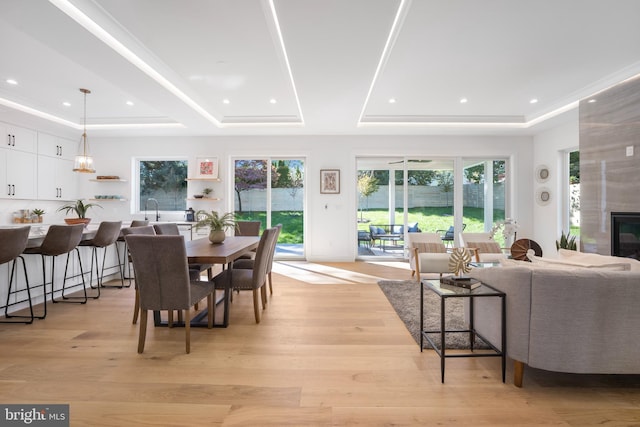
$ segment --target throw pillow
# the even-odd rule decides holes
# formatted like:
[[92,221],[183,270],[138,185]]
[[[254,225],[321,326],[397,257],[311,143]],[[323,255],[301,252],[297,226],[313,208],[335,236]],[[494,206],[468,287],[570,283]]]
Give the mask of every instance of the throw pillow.
[[497,242],[493,241],[487,241],[483,242],[467,242],[467,247],[472,248],[477,248],[479,253],[502,253],[500,247]]
[[414,248],[417,248],[419,253],[446,253],[446,249],[445,245],[441,243],[421,242],[416,242],[412,244]]

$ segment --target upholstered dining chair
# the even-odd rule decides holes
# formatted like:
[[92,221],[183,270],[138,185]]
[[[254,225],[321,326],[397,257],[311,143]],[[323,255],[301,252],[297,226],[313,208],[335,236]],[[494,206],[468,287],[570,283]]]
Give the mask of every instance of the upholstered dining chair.
[[[122,271],[122,276],[124,280],[125,275],[124,273],[126,268],[128,275],[128,285],[125,287],[130,287],[132,283],[131,278],[131,272],[128,251],[124,237],[124,236],[121,232],[117,240],[116,245],[120,243],[122,244],[124,248],[122,262],[120,263],[120,267]],[[150,221],[146,220],[132,220],[128,228],[141,227],[148,226]]]
[[[272,277],[272,273],[273,261],[277,244],[277,240],[282,229],[282,224],[278,224],[274,227],[277,229],[277,233],[273,239],[269,248],[269,256],[267,262],[267,274],[269,289],[270,294],[273,294]],[[252,269],[254,265],[254,259],[240,259],[233,262],[233,268],[244,269]]]
[[[30,226],[16,228],[0,229],[0,242],[3,242],[0,246],[0,265],[7,263],[12,262],[12,266],[8,278],[9,282],[5,307],[4,314],[5,319],[16,318],[25,320],[14,321],[8,320],[0,320],[0,323],[22,323],[29,324],[33,323],[34,315],[29,282],[26,265],[24,259],[21,255],[28,243]],[[29,306],[30,316],[18,315],[10,315],[8,311],[11,296],[20,293],[26,291]],[[18,259],[22,260],[24,279],[25,277],[25,289],[17,289],[17,283],[16,284],[16,290],[12,290],[15,276],[17,282],[17,275],[16,268]]]
[[[120,257],[119,249],[116,243],[121,231],[122,221],[104,221],[100,223],[95,235],[91,239],[83,240],[79,243],[80,247],[91,247],[91,263],[89,281],[89,286],[93,289],[97,289],[97,295],[92,297],[96,299],[100,297],[100,288],[104,287],[103,282],[105,264],[107,248],[112,245],[115,245],[118,261]],[[103,251],[102,267],[100,271],[97,251],[101,247]],[[92,286],[94,259],[96,268],[96,288]],[[120,274],[121,284],[119,288],[124,287],[124,277],[118,264],[118,269]]]
[[[177,224],[173,223],[163,223],[159,224],[155,224],[153,225],[156,235],[180,235],[180,233]],[[197,275],[199,276],[201,272],[207,271],[208,280],[212,280],[213,274],[213,264],[189,263],[190,270],[196,271]],[[194,275],[193,271],[191,274]]]
[[253,291],[253,296],[254,314],[256,323],[260,323],[261,318],[260,309],[260,298],[262,301],[262,308],[266,308],[267,300],[265,285],[267,274],[267,266],[269,258],[269,250],[273,240],[277,238],[278,229],[273,227],[264,230],[260,238],[256,252],[256,256],[253,262],[253,268],[249,269],[239,268],[234,267],[224,270],[214,277],[213,281],[218,289],[238,290],[238,291],[249,290]]
[[140,328],[138,346],[138,353],[144,352],[148,314],[149,310],[157,311],[164,310],[172,311],[179,310],[183,312],[184,320],[186,353],[190,353],[190,308],[206,297],[208,304],[208,328],[212,328],[215,314],[215,303],[214,299],[215,287],[214,282],[191,281],[189,275],[189,269],[183,236],[175,236],[159,235],[153,236],[132,234],[125,237],[132,257],[140,299]]
[[[36,316],[36,318],[43,319],[47,316],[46,291],[47,280],[46,278],[45,257],[51,257],[51,300],[54,304],[60,302],[85,304],[88,300],[86,286],[80,253],[78,247],[83,235],[85,224],[78,224],[74,225],[50,225],[43,241],[40,246],[32,248],[27,248],[22,252],[28,255],[32,254],[37,255],[41,255],[43,276],[43,291],[44,297],[43,312],[42,316]],[[82,282],[84,295],[82,297],[68,296],[65,295],[69,256],[72,251],[76,251]],[[55,277],[55,260],[57,256],[67,254],[61,294],[61,300],[54,300],[55,287],[54,285]]]
[[[124,241],[127,235],[156,235],[155,231],[154,226],[148,225],[146,226],[132,226],[121,230],[121,236]],[[138,288],[136,283],[134,286],[135,290],[134,311],[132,323],[136,325],[140,309],[140,301]],[[125,246],[127,250],[126,256],[129,267],[132,263],[131,255],[125,241]],[[129,269],[129,281],[131,281],[131,273]],[[135,277],[135,270],[134,275]]]
[[[259,221],[237,221],[234,234],[237,236],[259,236],[260,232],[261,222]],[[255,250],[250,252],[242,255],[237,259],[253,259],[255,256]]]

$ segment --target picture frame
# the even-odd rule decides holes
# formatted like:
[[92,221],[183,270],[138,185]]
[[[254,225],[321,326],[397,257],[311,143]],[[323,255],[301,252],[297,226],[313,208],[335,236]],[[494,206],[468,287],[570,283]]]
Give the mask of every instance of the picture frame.
[[340,169],[324,169],[320,171],[320,194],[340,194]]
[[196,160],[196,164],[195,177],[203,179],[218,179],[219,169],[218,161],[217,157],[197,157]]

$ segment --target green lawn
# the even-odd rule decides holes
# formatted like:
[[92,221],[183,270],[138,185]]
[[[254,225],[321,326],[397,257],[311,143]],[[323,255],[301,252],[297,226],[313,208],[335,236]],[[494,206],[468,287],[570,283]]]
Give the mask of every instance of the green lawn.
[[[448,229],[453,223],[452,208],[409,208],[409,223],[417,221],[420,229],[424,232],[433,232],[437,230]],[[273,211],[272,216],[272,224],[283,224],[283,229],[278,240],[279,243],[303,243],[303,213],[299,211]],[[484,232],[484,210],[480,208],[473,208],[465,207],[463,221],[466,225],[465,232]],[[373,209],[362,212],[362,218],[369,222],[358,223],[358,230],[369,230],[369,224],[389,224],[388,211],[381,209]],[[260,220],[264,230],[266,222],[266,212],[262,211],[236,213],[237,220]],[[395,224],[403,224],[403,212],[400,208],[395,214]],[[496,209],[494,221],[504,220],[504,212]],[[497,235],[495,239],[500,240],[501,235]],[[360,219],[360,211],[357,218]]]

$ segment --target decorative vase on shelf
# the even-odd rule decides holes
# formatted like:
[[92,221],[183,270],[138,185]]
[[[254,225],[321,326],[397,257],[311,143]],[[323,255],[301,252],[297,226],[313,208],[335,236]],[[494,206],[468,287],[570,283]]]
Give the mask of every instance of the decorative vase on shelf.
[[211,243],[216,244],[223,243],[226,237],[225,231],[223,230],[211,230],[209,234],[209,239]]

